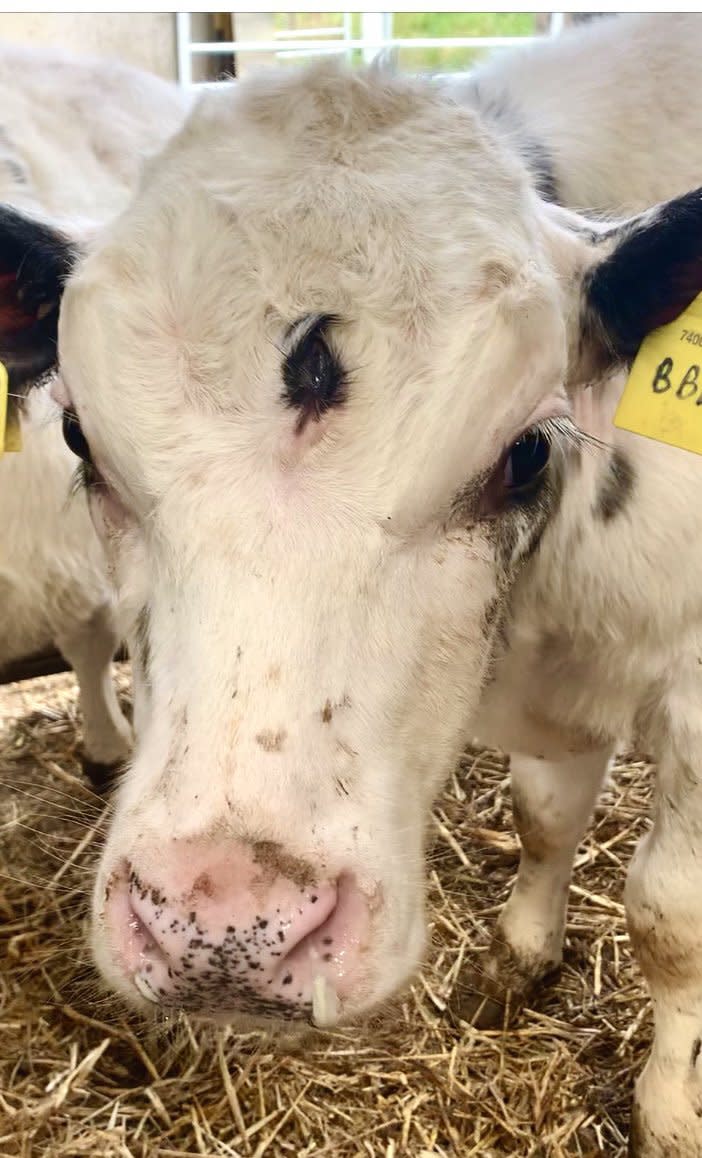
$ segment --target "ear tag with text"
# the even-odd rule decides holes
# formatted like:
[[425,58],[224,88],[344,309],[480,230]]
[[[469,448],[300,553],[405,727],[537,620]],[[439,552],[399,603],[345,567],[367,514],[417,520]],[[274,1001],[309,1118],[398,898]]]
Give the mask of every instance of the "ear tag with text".
[[0,363],[0,456],[5,452],[17,452],[21,450],[22,446],[21,429],[18,409],[15,400],[9,396],[9,378],[7,370],[4,364]]
[[677,319],[651,332],[644,340],[633,364],[614,418],[614,426],[702,455],[702,295],[699,295]]

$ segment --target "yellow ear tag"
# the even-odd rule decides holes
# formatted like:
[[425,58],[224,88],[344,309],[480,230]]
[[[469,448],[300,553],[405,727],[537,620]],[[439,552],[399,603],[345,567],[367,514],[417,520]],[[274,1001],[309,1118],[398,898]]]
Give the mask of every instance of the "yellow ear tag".
[[0,455],[5,452],[17,452],[21,450],[22,446],[21,428],[18,409],[15,400],[9,396],[9,378],[7,370],[4,364],[0,363]]
[[614,426],[702,455],[702,293],[688,307],[676,320],[655,330],[644,339],[632,367],[614,418]]
[[0,457],[5,452],[15,452],[20,451],[22,446],[21,429],[18,410],[14,399],[9,397],[9,379],[6,367],[0,361]]

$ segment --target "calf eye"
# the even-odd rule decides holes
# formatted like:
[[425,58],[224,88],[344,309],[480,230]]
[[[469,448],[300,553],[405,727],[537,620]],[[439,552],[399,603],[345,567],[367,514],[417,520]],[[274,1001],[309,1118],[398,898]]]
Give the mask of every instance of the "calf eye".
[[74,454],[85,462],[92,465],[91,453],[77,417],[73,411],[63,410],[63,437],[68,447]]
[[454,497],[451,509],[451,520],[457,519],[465,525],[477,520],[494,518],[515,508],[526,507],[540,497],[548,476],[552,445],[563,448],[569,445],[580,446],[584,437],[567,417],[554,417],[528,429],[503,453],[486,479],[476,479]]
[[342,402],[345,395],[346,377],[339,358],[330,346],[325,332],[335,319],[325,314],[301,323],[294,329],[298,332],[303,329],[301,336],[295,336],[294,345],[286,357],[283,367],[283,380],[285,384],[285,400],[288,406],[298,409],[300,413],[298,430],[302,428],[310,417],[317,422],[329,408]]
[[505,460],[502,483],[510,499],[528,498],[538,486],[547,468],[550,455],[550,442],[537,428],[525,432],[511,447]]

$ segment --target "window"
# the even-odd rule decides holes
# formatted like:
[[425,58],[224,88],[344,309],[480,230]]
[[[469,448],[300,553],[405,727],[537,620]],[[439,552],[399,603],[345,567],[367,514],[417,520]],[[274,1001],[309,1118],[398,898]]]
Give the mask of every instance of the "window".
[[322,55],[343,55],[351,64],[367,63],[380,51],[390,51],[400,69],[415,72],[467,72],[485,52],[546,35],[557,35],[567,23],[589,19],[598,14],[528,13],[496,13],[399,12],[393,13],[177,13],[179,77],[183,85],[213,82],[222,78],[240,77],[254,69],[271,64],[294,66]]

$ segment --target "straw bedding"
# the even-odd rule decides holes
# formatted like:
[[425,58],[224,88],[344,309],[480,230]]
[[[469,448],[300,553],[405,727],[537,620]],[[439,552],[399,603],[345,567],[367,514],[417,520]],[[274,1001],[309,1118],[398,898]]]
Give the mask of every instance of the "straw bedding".
[[[508,1030],[455,1032],[443,1010],[462,958],[482,952],[515,870],[518,846],[512,833],[507,768],[493,752],[468,752],[435,811],[435,843],[429,853],[431,946],[424,972],[409,991],[361,1027],[294,1040],[217,1031],[181,1020],[153,1026],[128,1013],[99,986],[84,943],[91,874],[105,820],[103,805],[82,782],[76,757],[78,741],[75,682],[68,674],[0,688],[0,1158],[178,1158],[182,1156],[413,1156],[552,1158],[625,1154],[625,1131],[632,1080],[642,1063],[651,1029],[649,1008],[628,945],[621,901],[626,863],[648,823],[650,770],[644,760],[623,758],[580,853],[572,892],[566,958],[559,983]],[[119,670],[121,692],[128,697],[128,672]]]

